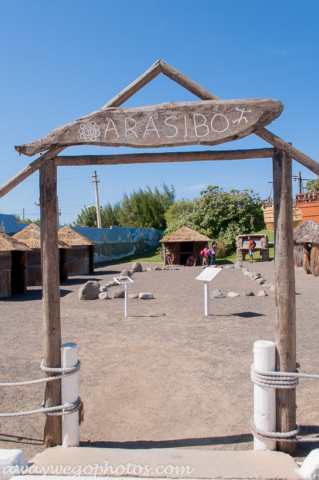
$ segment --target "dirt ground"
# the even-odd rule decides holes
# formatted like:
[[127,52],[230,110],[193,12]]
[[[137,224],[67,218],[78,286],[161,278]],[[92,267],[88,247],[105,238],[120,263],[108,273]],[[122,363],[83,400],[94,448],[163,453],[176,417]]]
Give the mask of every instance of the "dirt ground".
[[[241,293],[245,290],[253,290],[255,294],[262,288],[237,269],[225,269],[211,282],[210,289],[219,288],[227,296],[222,299],[211,299],[211,316],[204,317],[204,283],[194,280],[203,268],[182,267],[178,270],[134,273],[134,284],[129,286],[130,293],[151,292],[156,297],[152,300],[129,300],[129,318],[124,319],[124,299],[85,301],[78,300],[78,287],[89,279],[106,283],[131,264],[123,264],[97,268],[94,276],[72,277],[61,286],[61,309],[63,342],[77,342],[81,365],[79,391],[84,403],[85,417],[80,433],[82,445],[125,448],[184,447],[243,450],[252,449],[252,436],[250,432],[250,418],[253,412],[253,387],[249,374],[253,356],[253,342],[259,339],[274,340],[274,295],[271,291],[267,297],[227,297],[229,291]],[[39,368],[42,357],[42,318],[41,289],[34,287],[24,296],[17,296],[1,301],[0,376],[2,382],[39,378],[43,376]],[[318,338],[319,334],[318,299],[319,277],[304,274],[299,269],[296,274],[297,324],[297,358],[301,365],[300,372],[319,373]],[[34,415],[28,417],[2,418],[0,429],[0,448],[22,448],[29,459],[44,449],[42,442],[44,415]],[[318,410],[319,382],[315,380],[301,380],[297,393],[297,421],[302,427],[302,433],[319,433],[319,414]],[[44,384],[35,386],[0,388],[1,412],[37,409],[42,403]],[[274,282],[273,262],[255,263],[253,270],[259,272],[269,282]],[[298,456],[302,456],[315,447],[311,444],[298,448]]]

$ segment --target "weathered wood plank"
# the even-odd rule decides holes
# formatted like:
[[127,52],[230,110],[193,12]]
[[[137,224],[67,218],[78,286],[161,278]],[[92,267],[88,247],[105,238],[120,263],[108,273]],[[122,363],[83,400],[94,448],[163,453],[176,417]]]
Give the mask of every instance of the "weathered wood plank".
[[[283,372],[296,372],[296,316],[295,293],[294,258],[293,231],[292,179],[291,158],[284,152],[276,149],[273,161],[274,215],[275,237],[275,295],[276,315],[275,328],[276,350],[276,359],[277,369]],[[293,431],[296,426],[296,389],[276,389],[277,431],[282,432]],[[296,443],[279,442],[279,449],[290,454],[295,453]]]
[[[317,175],[319,175],[319,163],[314,160],[275,135],[266,129],[264,128],[253,133],[269,143],[273,146],[284,151],[295,160]],[[178,83],[202,100],[219,100],[221,99],[207,90],[165,62],[161,60],[162,72],[174,81]]]
[[0,199],[4,196],[23,181],[37,171],[46,160],[49,160],[59,153],[65,149],[63,148],[55,148],[45,153],[35,160],[6,182],[0,187]]
[[[42,275],[42,300],[43,320],[44,342],[44,362],[45,366],[57,368],[61,366],[60,354],[61,338],[60,301],[59,270],[58,240],[57,231],[57,170],[54,164],[53,160],[48,160],[40,167],[40,195],[41,217],[41,253]],[[44,443],[47,447],[61,444],[61,416],[47,416],[44,433]],[[45,396],[45,407],[61,405],[61,380],[46,383]],[[54,373],[46,375],[54,375]]]
[[319,175],[319,163],[295,148],[289,143],[286,142],[269,131],[264,128],[255,132],[254,133],[267,142],[277,148],[287,153],[291,157],[317,175]]
[[160,61],[158,60],[145,72],[140,76],[118,94],[114,97],[102,107],[102,110],[111,107],[118,107],[121,105],[136,93],[157,76],[162,72]]
[[197,161],[212,161],[233,160],[273,158],[274,151],[271,147],[266,149],[239,150],[233,151],[211,151],[156,153],[109,155],[94,155],[72,156],[57,156],[54,160],[56,166],[74,166],[97,165],[114,165],[156,163],[192,162]]
[[47,149],[77,145],[124,146],[139,148],[155,148],[168,146],[189,145],[216,145],[244,137],[270,123],[280,115],[283,109],[282,103],[276,100],[268,99],[242,99],[238,100],[170,103],[152,106],[125,109],[113,107],[95,112],[84,120],[79,120],[60,127],[52,131],[42,139],[25,145],[15,147],[18,152],[28,155],[33,155]]
[[216,96],[212,93],[204,88],[182,73],[173,67],[162,60],[160,60],[161,69],[163,74],[183,87],[195,95],[203,100],[220,100],[220,98]]

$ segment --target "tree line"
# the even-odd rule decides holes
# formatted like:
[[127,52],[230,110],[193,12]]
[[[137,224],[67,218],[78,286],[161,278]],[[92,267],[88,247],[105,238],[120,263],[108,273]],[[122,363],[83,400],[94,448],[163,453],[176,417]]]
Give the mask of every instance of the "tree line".
[[[109,202],[101,209],[101,216],[102,228],[107,228],[111,226],[155,228],[159,230],[165,230],[165,234],[172,233],[183,226],[187,226],[213,239],[221,239],[229,244],[235,245],[236,236],[240,234],[257,232],[265,228],[261,198],[251,190],[245,190],[241,191],[233,189],[228,192],[217,186],[209,186],[204,190],[200,192],[200,196],[192,200],[182,199],[175,201],[175,191],[173,186],[168,187],[164,182],[161,190],[156,186],[153,192],[148,186],[145,190],[140,189],[129,194],[124,194],[123,199],[112,206]],[[96,208],[92,207],[84,207],[74,223],[75,226],[97,227]]]
[[[171,205],[173,205],[175,200],[175,191],[172,185],[170,187],[163,183],[160,190],[157,186],[153,191],[148,187],[144,190],[140,189],[129,194],[125,193],[120,201],[114,204],[113,206],[109,203],[100,207],[102,228],[109,228],[110,226],[133,227],[141,227],[154,228],[160,230],[164,230],[166,226],[165,214]],[[96,208],[95,206],[88,207],[84,206],[73,225],[76,226],[93,227],[97,227]]]

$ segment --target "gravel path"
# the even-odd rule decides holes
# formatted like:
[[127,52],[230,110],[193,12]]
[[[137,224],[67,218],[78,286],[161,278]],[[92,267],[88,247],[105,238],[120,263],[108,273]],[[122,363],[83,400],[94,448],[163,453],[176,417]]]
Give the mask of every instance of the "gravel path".
[[[219,288],[227,296],[223,299],[211,299],[211,317],[204,317],[204,283],[194,280],[203,268],[182,267],[178,270],[135,273],[133,277],[135,283],[129,286],[130,293],[153,292],[155,299],[146,301],[135,299],[129,302],[130,318],[124,319],[124,299],[87,301],[79,301],[77,294],[79,286],[88,280],[95,279],[105,284],[131,264],[123,264],[98,268],[93,276],[73,277],[61,286],[61,306],[63,342],[73,341],[77,343],[82,365],[79,388],[85,410],[85,420],[81,427],[81,440],[83,445],[115,447],[186,447],[243,450],[252,449],[252,439],[249,423],[253,410],[253,388],[249,375],[254,340],[262,339],[274,340],[274,293],[270,292],[268,297],[227,297],[229,291],[241,293],[245,290],[253,290],[255,295],[263,288],[236,269],[224,269],[212,282],[210,288]],[[42,341],[41,289],[34,287],[24,296],[17,296],[1,301],[0,370],[1,381],[16,381],[41,377]],[[296,273],[297,311],[297,354],[301,372],[319,373],[318,338],[318,295],[319,277],[308,276],[298,269]],[[0,448],[22,448],[30,458],[44,449],[42,442],[44,419],[40,414],[36,416],[1,419],[0,434]],[[319,433],[319,416],[318,409],[319,381],[302,379],[297,391],[298,424],[309,427],[307,432]],[[39,385],[30,387],[14,387],[0,390],[1,411],[6,412],[38,408],[42,401],[44,386]],[[252,266],[269,282],[274,282],[273,262],[264,262]],[[298,447],[298,457],[306,454],[311,447]],[[155,265],[144,263],[143,268]]]

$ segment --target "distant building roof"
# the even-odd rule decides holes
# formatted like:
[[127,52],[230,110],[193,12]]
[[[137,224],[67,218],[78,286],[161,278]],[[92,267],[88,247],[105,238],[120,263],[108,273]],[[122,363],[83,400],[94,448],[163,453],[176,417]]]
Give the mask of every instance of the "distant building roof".
[[295,243],[299,244],[308,243],[312,243],[319,244],[319,223],[311,220],[308,220],[295,228],[293,232],[293,238]]
[[189,228],[190,227],[183,226],[182,228],[176,231],[160,240],[161,243],[180,242],[208,242],[212,240],[210,238],[195,231]]
[[28,251],[30,250],[25,244],[21,243],[14,238],[9,236],[0,230],[0,252],[13,251]]
[[[41,249],[41,240],[40,236],[41,230],[38,224],[31,223],[26,227],[12,237],[21,242],[27,246],[31,249]],[[58,239],[58,248],[68,248],[68,246],[62,241]]]
[[72,228],[68,226],[64,226],[63,228],[58,231],[58,236],[59,240],[64,242],[64,243],[70,247],[78,246],[82,246],[95,245],[95,242],[81,234]]

